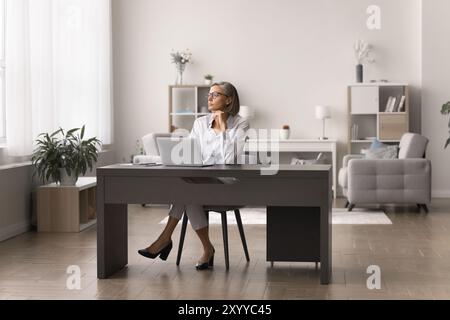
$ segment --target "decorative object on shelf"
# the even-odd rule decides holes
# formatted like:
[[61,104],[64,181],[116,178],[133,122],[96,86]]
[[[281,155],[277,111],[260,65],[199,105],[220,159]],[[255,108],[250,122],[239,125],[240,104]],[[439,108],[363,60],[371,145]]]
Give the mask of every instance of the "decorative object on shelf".
[[182,85],[183,83],[183,74],[188,63],[193,63],[192,60],[192,53],[188,50],[190,49],[186,49],[185,51],[178,52],[180,51],[174,52],[174,51],[171,53],[172,61],[176,66],[177,75],[176,80],[176,85]]
[[364,79],[364,64],[365,62],[370,63],[374,63],[375,61],[376,60],[371,57],[372,51],[372,46],[368,43],[362,40],[359,40],[355,45],[354,47],[356,60],[357,60],[356,72],[356,82],[359,83],[363,83]]
[[[448,102],[442,106],[442,110],[441,111],[442,115],[446,115],[450,114],[450,101]],[[450,137],[449,137],[445,145],[445,150],[450,144]],[[449,123],[449,134],[450,132],[450,121]]]
[[205,81],[205,85],[212,85],[212,84],[214,77],[214,76],[210,74],[206,74],[204,77]]
[[353,124],[351,130],[351,139],[352,141],[356,141],[359,140],[359,126],[357,124]]
[[37,146],[32,155],[32,162],[35,168],[33,178],[37,173],[44,184],[51,179],[62,186],[74,186],[80,175],[85,175],[89,167],[91,171],[98,158],[98,152],[97,145],[101,147],[101,141],[94,137],[84,141],[85,125],[81,128],[71,129],[66,134],[62,128],[52,134],[44,133],[38,135]]
[[331,115],[330,108],[326,106],[316,106],[316,118],[323,121],[323,132],[322,137],[319,138],[319,140],[328,140],[328,139],[325,135],[325,120],[331,118]]
[[289,125],[285,125],[282,128],[281,132],[280,130],[280,139],[283,140],[288,140],[290,137],[290,127]]

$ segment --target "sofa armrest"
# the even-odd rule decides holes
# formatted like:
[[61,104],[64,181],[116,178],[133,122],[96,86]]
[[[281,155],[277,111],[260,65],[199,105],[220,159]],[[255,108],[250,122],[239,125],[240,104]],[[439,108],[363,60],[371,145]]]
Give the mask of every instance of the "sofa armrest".
[[357,204],[360,203],[412,203],[429,204],[431,201],[431,162],[426,159],[405,159],[403,160],[354,160],[349,162],[348,171],[348,194],[349,202]]
[[343,163],[343,168],[347,168],[350,161],[353,160],[360,159],[364,159],[364,155],[360,155],[352,154],[353,155],[348,155],[344,156]]

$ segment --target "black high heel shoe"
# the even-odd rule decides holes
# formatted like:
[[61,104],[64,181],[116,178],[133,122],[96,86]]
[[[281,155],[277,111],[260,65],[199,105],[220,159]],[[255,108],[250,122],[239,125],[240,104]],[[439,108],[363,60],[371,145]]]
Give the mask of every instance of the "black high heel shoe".
[[173,243],[171,240],[170,243],[162,249],[157,253],[153,254],[148,252],[148,250],[146,249],[142,249],[138,251],[139,254],[145,257],[152,259],[154,259],[159,256],[161,260],[165,261],[170,253],[172,249],[173,245]]
[[213,254],[211,258],[210,258],[208,262],[202,263],[201,264],[197,263],[195,267],[196,267],[197,270],[206,270],[210,268],[213,268],[214,264],[214,260],[215,250],[213,247]]

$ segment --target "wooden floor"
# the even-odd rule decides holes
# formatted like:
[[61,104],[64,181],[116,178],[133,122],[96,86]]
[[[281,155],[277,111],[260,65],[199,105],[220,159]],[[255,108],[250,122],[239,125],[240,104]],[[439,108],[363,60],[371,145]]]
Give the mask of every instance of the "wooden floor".
[[[265,260],[265,226],[245,226],[252,262],[246,263],[236,226],[229,226],[230,248],[230,271],[226,272],[224,264],[221,230],[219,225],[211,226],[211,237],[216,248],[215,271],[196,272],[194,265],[201,252],[199,242],[192,230],[188,229],[183,258],[180,267],[175,266],[177,244],[174,248],[167,261],[151,260],[139,256],[136,251],[152,242],[163,226],[157,223],[166,216],[168,209],[164,207],[145,208],[135,205],[129,207],[129,266],[108,280],[96,280],[96,227],[79,234],[41,234],[30,232],[0,244],[0,299],[450,299],[450,200],[434,200],[429,214],[419,213],[415,207],[385,208],[394,225],[364,226],[333,225],[333,283],[325,287],[319,284],[319,273],[314,264],[300,263],[276,263],[273,269]],[[78,265],[81,269],[81,291],[71,291],[66,288],[67,268],[71,265]],[[368,290],[366,284],[369,275],[365,272],[370,265],[378,265],[381,269],[381,290]],[[177,228],[173,240],[177,243],[180,228]],[[340,207],[344,204],[340,198],[336,205]]]

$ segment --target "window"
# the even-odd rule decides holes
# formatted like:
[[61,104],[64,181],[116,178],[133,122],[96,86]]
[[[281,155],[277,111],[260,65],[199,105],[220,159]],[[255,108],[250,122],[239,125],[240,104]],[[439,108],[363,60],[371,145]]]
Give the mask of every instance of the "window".
[[5,88],[5,42],[6,8],[6,0],[0,0],[0,143],[4,141],[1,140],[5,140],[6,132],[6,123]]

